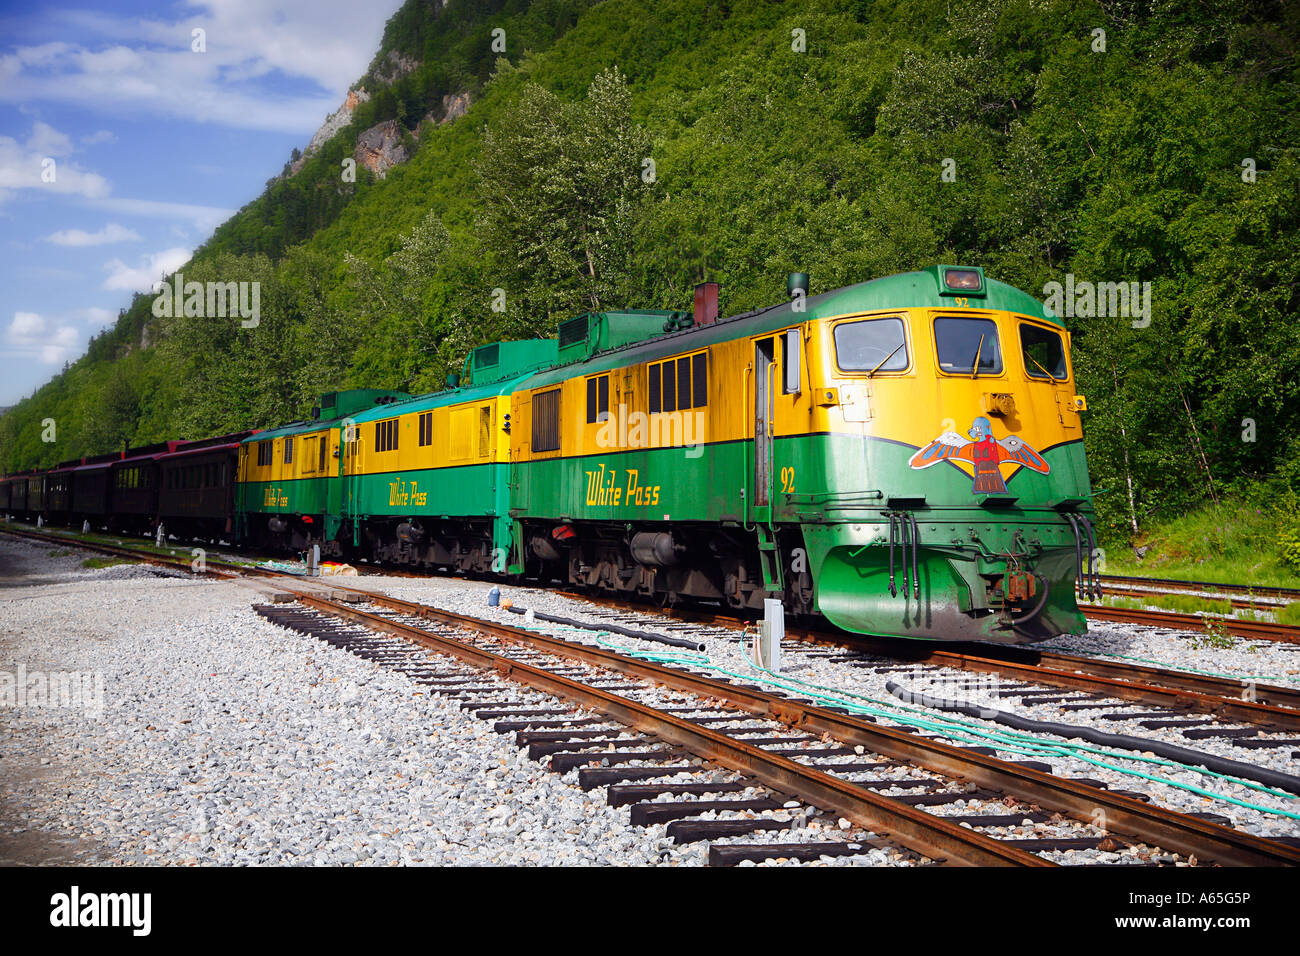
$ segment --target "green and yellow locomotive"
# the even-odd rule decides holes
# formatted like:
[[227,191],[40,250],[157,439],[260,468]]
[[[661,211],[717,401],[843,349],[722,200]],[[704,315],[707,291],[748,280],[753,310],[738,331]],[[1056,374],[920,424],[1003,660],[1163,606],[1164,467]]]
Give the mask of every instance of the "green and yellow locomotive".
[[540,576],[599,590],[669,601],[690,598],[748,610],[777,595],[793,614],[819,614],[849,631],[923,639],[1027,642],[1084,630],[1075,592],[1094,588],[1091,496],[1066,330],[1037,300],[970,267],[937,266],[808,297],[806,275],[791,275],[787,302],[740,316],[718,318],[716,284],[698,286],[693,312],[606,311],[568,319],[553,340],[493,343],[470,353],[462,379],[445,391],[415,399],[392,393],[339,393],[316,421],[249,437],[240,455],[239,527],[247,538],[299,547],[319,542],[327,554],[509,576]]

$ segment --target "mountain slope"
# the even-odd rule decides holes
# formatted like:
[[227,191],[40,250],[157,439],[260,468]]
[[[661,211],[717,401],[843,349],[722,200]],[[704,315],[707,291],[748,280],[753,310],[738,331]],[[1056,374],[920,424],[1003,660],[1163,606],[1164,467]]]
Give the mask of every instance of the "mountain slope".
[[[155,319],[144,296],[74,367],[0,419],[0,453],[7,468],[49,463],[120,444],[274,423],[307,411],[316,392],[347,385],[433,389],[469,346],[498,337],[552,332],[558,319],[598,303],[684,307],[693,281],[720,280],[729,313],[779,299],[786,271],[811,271],[814,292],[935,261],[979,262],[997,277],[1038,294],[1048,281],[1152,282],[1150,326],[1134,329],[1128,317],[1070,319],[1078,376],[1090,402],[1088,445],[1104,519],[1115,529],[1223,493],[1245,480],[1292,481],[1300,448],[1300,344],[1291,333],[1300,271],[1300,174],[1296,160],[1296,5],[1235,4],[990,0],[951,7],[946,0],[855,0],[812,2],[429,3],[411,1],[390,22],[351,123],[219,229],[185,270],[187,278],[262,281],[262,325],[251,331],[220,323]],[[361,133],[390,118],[402,124],[408,159],[378,180],[361,168],[354,184],[337,174]],[[443,124],[439,112],[449,93],[469,93],[467,113]],[[44,417],[59,421],[58,443],[39,441]],[[505,56],[491,51],[491,29],[505,29]],[[1249,156],[1259,172],[1245,183],[1241,161]]]

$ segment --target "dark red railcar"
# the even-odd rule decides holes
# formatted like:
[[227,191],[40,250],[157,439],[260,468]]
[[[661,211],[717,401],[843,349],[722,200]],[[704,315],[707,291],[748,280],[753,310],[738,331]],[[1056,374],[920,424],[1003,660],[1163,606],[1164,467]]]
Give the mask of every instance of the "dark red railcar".
[[84,459],[81,465],[72,469],[71,515],[73,522],[89,521],[93,528],[107,527],[109,519],[111,467],[113,463],[122,459],[123,453],[119,452]]
[[29,474],[26,487],[26,513],[33,520],[38,516],[42,515],[45,507],[44,488],[44,473],[37,472]]
[[158,457],[158,516],[166,531],[184,536],[214,539],[233,534],[236,466],[240,442],[252,433],[244,432],[192,442],[182,442],[173,452]]
[[44,474],[45,517],[52,523],[63,525],[69,524],[71,516],[71,495],[74,469],[81,464],[79,459],[60,464]]
[[26,513],[28,473],[21,473],[8,479],[10,490],[9,513],[16,518],[25,519]]
[[110,464],[108,513],[110,526],[126,531],[149,532],[155,527],[158,513],[158,459],[174,451],[181,443],[176,440],[127,450],[121,458]]

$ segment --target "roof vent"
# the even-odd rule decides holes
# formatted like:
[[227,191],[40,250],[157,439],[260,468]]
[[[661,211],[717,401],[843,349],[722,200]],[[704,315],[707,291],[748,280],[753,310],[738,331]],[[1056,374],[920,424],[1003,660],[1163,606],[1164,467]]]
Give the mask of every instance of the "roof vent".
[[589,318],[586,314],[566,321],[560,324],[558,328],[558,344],[561,349],[586,341],[588,333]]

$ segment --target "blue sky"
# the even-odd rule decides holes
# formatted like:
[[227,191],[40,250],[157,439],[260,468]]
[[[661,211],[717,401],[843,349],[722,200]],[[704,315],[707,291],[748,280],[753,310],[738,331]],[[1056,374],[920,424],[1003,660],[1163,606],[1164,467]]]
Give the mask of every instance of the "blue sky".
[[[0,0],[0,406],[15,404],[84,352],[89,337],[114,322],[135,291],[148,291],[155,280],[182,265],[218,224],[261,192],[269,178],[279,173],[294,146],[302,147],[365,70],[378,47],[384,23],[402,0],[204,0],[200,2],[26,3]],[[204,52],[193,51],[195,29],[203,30]]]

